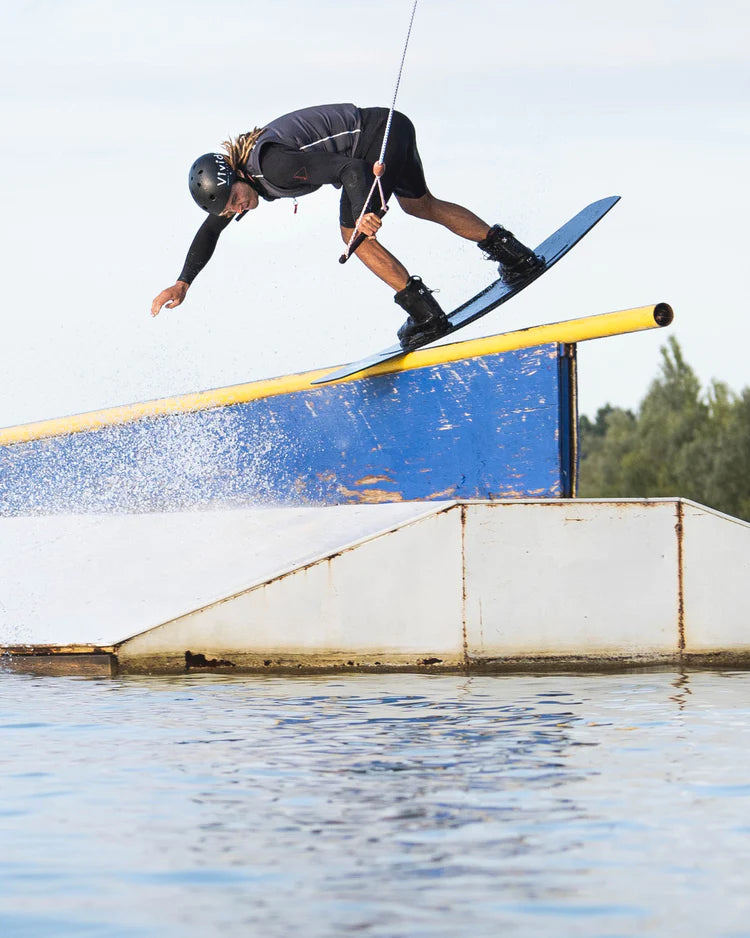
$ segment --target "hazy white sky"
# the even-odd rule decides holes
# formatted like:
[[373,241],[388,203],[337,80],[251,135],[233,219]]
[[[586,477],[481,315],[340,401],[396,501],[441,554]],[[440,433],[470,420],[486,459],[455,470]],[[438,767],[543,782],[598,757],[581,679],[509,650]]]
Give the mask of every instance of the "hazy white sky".
[[[3,373],[0,426],[225,385],[348,361],[390,344],[403,317],[390,292],[355,261],[339,266],[338,194],[330,188],[301,200],[295,217],[290,200],[265,205],[223,234],[216,255],[194,284],[183,307],[150,319],[152,297],[176,278],[191,238],[204,217],[186,191],[191,161],[226,138],[298,107],[336,101],[389,105],[412,1],[357,2],[143,0],[5,0],[0,50],[3,96],[0,149],[5,217],[2,233]],[[413,117],[431,191],[464,203],[534,246],[591,200],[618,193],[623,201],[569,256],[518,298],[463,332],[461,338],[664,301],[675,307],[674,333],[704,383],[719,377],[738,391],[750,383],[746,361],[750,331],[744,238],[750,204],[750,69],[747,51],[750,9],[745,0],[628,0],[530,0],[526,2],[420,0],[397,106]],[[493,271],[475,247],[432,225],[405,217],[394,203],[380,238],[452,308],[489,283]],[[635,408],[656,374],[666,330],[581,344],[579,351],[581,410],[591,415],[606,402]]]

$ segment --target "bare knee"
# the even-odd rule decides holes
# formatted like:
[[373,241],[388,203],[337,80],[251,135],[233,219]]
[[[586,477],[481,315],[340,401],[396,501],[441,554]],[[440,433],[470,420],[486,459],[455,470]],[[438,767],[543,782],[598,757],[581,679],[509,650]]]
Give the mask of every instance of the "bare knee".
[[436,200],[428,190],[423,197],[416,199],[411,199],[399,196],[396,196],[400,206],[404,212],[415,217],[426,219],[431,219],[434,214],[434,208]]

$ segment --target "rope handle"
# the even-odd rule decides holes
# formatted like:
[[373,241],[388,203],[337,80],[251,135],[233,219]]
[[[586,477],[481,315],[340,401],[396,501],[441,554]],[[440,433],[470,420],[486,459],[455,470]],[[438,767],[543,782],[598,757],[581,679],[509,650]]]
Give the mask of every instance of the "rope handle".
[[[339,264],[345,264],[351,255],[355,253],[368,236],[362,233],[357,234],[356,229],[344,253],[339,258]],[[387,213],[388,209],[387,205],[385,205],[374,213],[381,218]]]

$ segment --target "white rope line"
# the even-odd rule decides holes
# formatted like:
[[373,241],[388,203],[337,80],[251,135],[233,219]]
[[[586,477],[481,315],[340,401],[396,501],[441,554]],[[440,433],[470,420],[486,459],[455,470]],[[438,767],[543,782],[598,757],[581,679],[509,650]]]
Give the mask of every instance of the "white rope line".
[[[378,161],[379,164],[383,165],[394,112],[407,51],[414,21],[418,0],[414,0],[410,20],[404,45],[391,106],[387,120],[381,149]],[[365,203],[353,230],[345,251],[344,257],[348,258],[353,243],[357,236],[371,198],[377,186],[381,200],[381,209],[384,215],[387,209],[380,176],[376,175]]]
[[409,42],[413,24],[418,0],[414,0],[411,16],[404,46],[391,106],[384,134],[384,137],[379,159],[381,165],[384,161],[385,153],[395,107]]

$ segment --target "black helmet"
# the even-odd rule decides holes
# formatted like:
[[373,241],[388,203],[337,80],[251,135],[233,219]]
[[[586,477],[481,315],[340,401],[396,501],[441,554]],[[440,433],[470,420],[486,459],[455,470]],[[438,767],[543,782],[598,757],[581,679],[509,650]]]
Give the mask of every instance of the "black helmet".
[[225,155],[220,153],[208,153],[198,158],[190,168],[189,177],[189,189],[194,200],[205,211],[218,216],[225,210],[229,197],[232,185],[237,178],[235,172],[231,168]]

